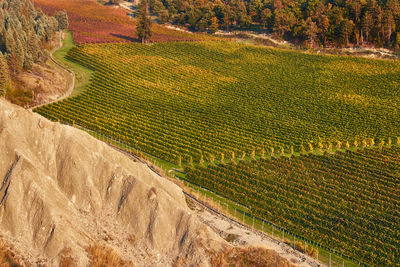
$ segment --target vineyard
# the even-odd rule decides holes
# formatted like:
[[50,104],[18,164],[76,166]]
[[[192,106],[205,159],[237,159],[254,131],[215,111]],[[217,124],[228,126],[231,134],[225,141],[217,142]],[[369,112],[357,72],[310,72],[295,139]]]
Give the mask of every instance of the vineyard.
[[151,45],[129,44],[112,44],[86,45],[73,48],[67,56],[70,60],[86,66],[94,71],[91,83],[81,95],[36,109],[37,112],[51,119],[78,124],[122,141],[141,150],[177,164],[249,157],[275,153],[287,153],[343,146],[348,139],[351,143],[368,145],[397,138],[400,134],[399,98],[400,66],[395,62],[345,57],[321,56],[288,51],[271,49],[238,43],[209,41],[205,42],[189,42],[159,43]]
[[[138,40],[135,35],[135,22],[127,14],[127,10],[123,10],[118,8],[102,6],[94,0],[34,0],[35,6],[39,7],[47,14],[53,15],[59,10],[66,10],[69,18],[69,29],[73,34],[74,40],[77,44],[96,43],[106,43],[137,42]],[[153,36],[151,41],[155,42],[166,41],[174,41],[212,39],[213,38],[203,34],[190,34],[169,29],[157,24],[153,24]]]
[[272,222],[300,235],[377,266],[399,266],[400,259],[400,147],[377,149],[370,149],[354,152],[349,151],[336,153],[335,155],[319,155],[310,154],[292,158],[274,158],[248,162],[242,160],[238,164],[212,165],[206,167],[186,168],[186,179],[190,181],[216,191],[228,197],[251,207],[254,215]]

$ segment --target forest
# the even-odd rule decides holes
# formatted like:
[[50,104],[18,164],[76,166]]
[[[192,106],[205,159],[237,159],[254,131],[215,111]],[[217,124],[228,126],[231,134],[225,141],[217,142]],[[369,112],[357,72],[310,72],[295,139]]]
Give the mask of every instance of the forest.
[[378,47],[399,48],[400,38],[400,6],[398,0],[259,0],[202,0],[198,1],[188,0],[149,0],[150,11],[158,16],[161,23],[167,22],[187,26],[194,31],[201,31],[216,32],[217,30],[250,29],[256,28],[273,34],[278,37],[311,47],[352,46],[372,45]]
[[0,96],[7,94],[9,89],[17,87],[16,74],[22,71],[28,71],[32,69],[34,63],[39,63],[44,61],[46,57],[45,52],[45,47],[56,31],[68,28],[68,20],[67,15],[64,11],[60,11],[54,16],[47,16],[39,9],[35,8],[32,1],[1,0],[0,3]]

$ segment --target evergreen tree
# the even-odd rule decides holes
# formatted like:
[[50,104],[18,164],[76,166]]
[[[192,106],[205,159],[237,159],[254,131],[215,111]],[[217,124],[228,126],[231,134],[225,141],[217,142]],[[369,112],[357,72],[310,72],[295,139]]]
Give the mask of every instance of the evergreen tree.
[[138,13],[136,27],[136,34],[142,43],[146,43],[151,37],[152,36],[151,27],[152,22],[149,14],[148,7],[147,3],[142,3],[140,7]]
[[58,30],[60,30],[62,31],[67,29],[69,25],[68,20],[68,16],[66,11],[64,9],[63,11],[59,11],[55,16],[56,19],[58,23]]
[[0,96],[4,96],[5,95],[7,86],[9,82],[9,72],[7,62],[5,58],[1,52],[0,54]]

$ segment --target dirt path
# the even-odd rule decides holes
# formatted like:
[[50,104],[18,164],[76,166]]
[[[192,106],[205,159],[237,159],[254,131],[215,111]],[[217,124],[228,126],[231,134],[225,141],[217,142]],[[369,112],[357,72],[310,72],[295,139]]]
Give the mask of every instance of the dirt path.
[[33,106],[30,107],[29,110],[42,106],[56,102],[57,102],[66,98],[70,96],[75,86],[75,73],[65,67],[54,60],[53,56],[54,52],[55,52],[62,47],[63,33],[59,31],[59,41],[58,46],[57,46],[51,50],[49,59],[60,68],[67,72],[71,75],[71,82],[68,86],[67,89],[64,94],[59,97],[58,98],[51,101]]
[[[301,267],[311,266],[314,267],[320,266],[322,267],[327,265],[299,251],[294,249],[280,240],[261,232],[252,229],[218,211],[199,200],[194,196],[187,192],[182,188],[182,191],[192,204],[191,208],[198,216],[200,220],[211,228],[215,232],[225,239],[231,238],[231,243],[235,246],[247,246],[262,247],[267,249],[271,249],[277,252],[280,256]],[[130,153],[111,144],[108,145],[134,159],[138,160],[147,165],[147,167],[159,176],[168,179],[154,166],[150,163]]]
[[326,265],[313,258],[298,251],[277,239],[266,234],[252,229],[240,223],[235,220],[220,213],[214,209],[209,207],[196,199],[195,197],[184,191],[185,195],[195,204],[192,208],[197,214],[200,220],[211,228],[223,238],[230,241],[230,243],[236,246],[248,246],[261,247],[274,250],[281,256],[297,266],[326,266]]
[[137,1],[130,2],[122,1],[123,2],[119,3],[119,6],[124,9],[131,11],[135,11],[131,8],[133,7],[138,4],[136,4]]

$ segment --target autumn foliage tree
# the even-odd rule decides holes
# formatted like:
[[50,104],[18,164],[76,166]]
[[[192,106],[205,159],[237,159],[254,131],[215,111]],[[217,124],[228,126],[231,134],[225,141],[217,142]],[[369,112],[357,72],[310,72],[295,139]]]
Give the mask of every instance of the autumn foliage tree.
[[[204,0],[200,1],[178,0],[149,0],[150,10],[168,10],[168,21],[176,24],[189,25],[190,30],[201,31],[212,31],[216,28],[229,30],[237,28],[246,28],[250,26],[258,26],[266,31],[274,34],[278,37],[301,43],[307,43],[311,46],[332,45],[342,46],[361,45],[370,45],[383,46],[391,48],[399,48],[400,36],[400,4],[398,0],[388,0],[384,1],[366,0],[329,1],[321,0],[268,0],[264,1],[254,0],[234,0],[220,1]],[[159,16],[161,21],[166,22],[164,14],[161,20],[161,13],[155,11]]]

